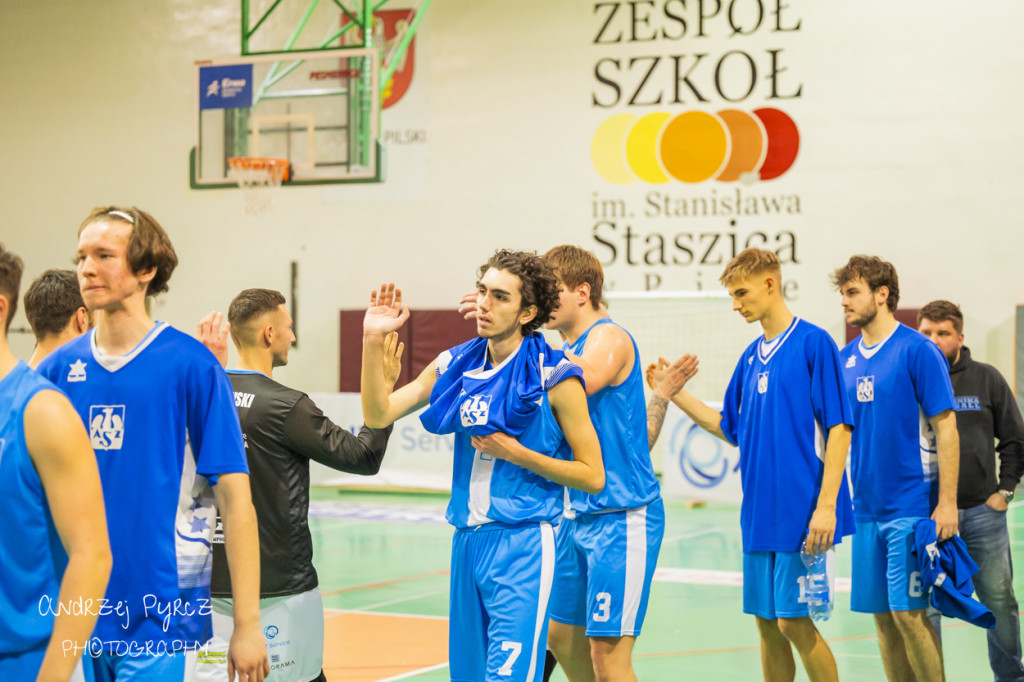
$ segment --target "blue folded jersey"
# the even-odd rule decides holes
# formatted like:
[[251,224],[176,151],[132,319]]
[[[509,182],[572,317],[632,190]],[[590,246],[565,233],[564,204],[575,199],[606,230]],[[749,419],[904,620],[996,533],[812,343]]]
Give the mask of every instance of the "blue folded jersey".
[[969,555],[965,544],[959,534],[939,544],[936,535],[936,525],[933,519],[923,519],[915,525],[915,544],[912,551],[918,559],[923,582],[931,587],[931,604],[944,615],[960,619],[987,629],[995,628],[995,617],[990,610],[971,596],[974,590],[971,578],[979,569]]

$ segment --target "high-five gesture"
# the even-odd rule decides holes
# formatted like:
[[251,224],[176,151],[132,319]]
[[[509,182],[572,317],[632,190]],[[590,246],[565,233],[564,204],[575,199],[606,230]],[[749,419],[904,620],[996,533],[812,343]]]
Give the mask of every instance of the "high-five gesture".
[[401,290],[395,287],[394,283],[382,283],[379,290],[371,291],[369,306],[364,317],[364,335],[371,334],[379,334],[383,336],[400,328],[410,316],[409,306],[403,306]]

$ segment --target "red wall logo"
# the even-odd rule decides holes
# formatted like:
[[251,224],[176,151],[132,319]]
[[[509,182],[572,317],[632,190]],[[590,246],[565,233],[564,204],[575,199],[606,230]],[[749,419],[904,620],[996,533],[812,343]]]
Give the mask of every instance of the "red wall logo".
[[612,116],[599,125],[592,138],[591,155],[595,170],[608,182],[625,185],[638,181],[659,185],[673,180],[692,184],[714,179],[721,182],[750,182],[772,180],[784,174],[794,164],[799,148],[799,133],[794,122],[786,113],[774,108],[761,108],[749,113],[734,109],[721,110],[717,112],[689,111],[673,116],[662,111],[643,115],[625,113]]
[[[374,13],[373,22],[373,44],[381,49],[382,58],[387,56],[400,39],[400,34],[408,25],[413,12],[408,9],[382,10]],[[382,108],[386,109],[397,103],[410,88],[414,70],[416,37],[413,37],[391,80],[381,85],[382,101]],[[353,28],[343,34],[342,41],[344,45],[355,47],[362,45],[362,31],[358,28]],[[348,16],[342,15],[342,26],[349,23]]]

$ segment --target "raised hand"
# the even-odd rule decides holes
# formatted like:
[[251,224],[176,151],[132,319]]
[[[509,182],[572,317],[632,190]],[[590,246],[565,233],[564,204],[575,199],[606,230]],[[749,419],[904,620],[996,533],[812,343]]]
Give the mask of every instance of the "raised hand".
[[401,359],[404,349],[404,343],[398,342],[398,332],[391,332],[386,335],[384,342],[383,373],[389,392],[393,389],[399,378],[401,373]]
[[197,326],[197,339],[211,351],[220,363],[222,367],[226,367],[228,360],[228,346],[227,342],[230,325],[226,324],[221,328],[223,317],[222,313],[216,312],[210,312],[200,320]]
[[399,329],[411,315],[408,306],[403,306],[401,290],[395,287],[394,283],[382,283],[379,290],[371,291],[369,306],[364,316],[364,335],[371,334],[378,334],[382,336]]

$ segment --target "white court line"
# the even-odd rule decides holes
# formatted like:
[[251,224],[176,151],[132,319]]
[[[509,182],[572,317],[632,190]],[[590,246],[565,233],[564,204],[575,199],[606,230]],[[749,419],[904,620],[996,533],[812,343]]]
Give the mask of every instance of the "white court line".
[[[743,582],[742,571],[726,571],[720,570],[658,567],[655,571],[653,579],[658,582],[704,585],[735,586],[742,586]],[[850,592],[852,580],[848,577],[835,577],[835,591],[840,592]]]
[[359,610],[366,611],[381,607],[403,602],[415,600],[422,598],[445,593],[445,590],[439,590],[437,591],[429,592],[373,604],[364,606]]
[[389,682],[406,679],[425,673],[442,669],[448,667],[448,662],[443,663],[394,676],[378,680],[375,682]]
[[368,615],[372,616],[393,617],[440,620],[448,620],[448,616],[437,616],[417,614],[386,612],[375,612],[352,609],[343,609],[325,608],[325,619],[341,615],[347,614]]
[[664,538],[662,542],[663,546],[666,543],[689,539],[722,532],[722,528],[715,528],[702,530],[691,533]]

